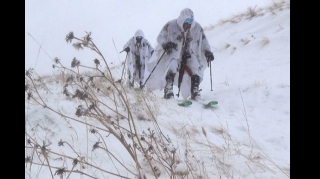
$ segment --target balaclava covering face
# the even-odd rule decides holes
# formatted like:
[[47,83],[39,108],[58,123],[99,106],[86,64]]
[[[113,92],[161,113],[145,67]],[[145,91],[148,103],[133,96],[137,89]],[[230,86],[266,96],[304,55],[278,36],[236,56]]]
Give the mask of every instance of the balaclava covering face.
[[136,31],[134,38],[136,43],[141,43],[142,38],[144,38],[144,32],[143,34],[142,29],[141,31],[140,29]]

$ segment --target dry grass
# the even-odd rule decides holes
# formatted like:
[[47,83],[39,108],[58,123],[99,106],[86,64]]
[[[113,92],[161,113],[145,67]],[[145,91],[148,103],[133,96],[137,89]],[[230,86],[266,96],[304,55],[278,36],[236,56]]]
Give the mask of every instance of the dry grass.
[[246,20],[250,20],[256,17],[261,17],[268,13],[276,14],[276,13],[281,11],[285,9],[290,9],[290,0],[278,0],[278,2],[273,2],[272,5],[262,8],[257,8],[257,6],[252,7],[248,7],[246,12],[237,14],[238,15],[233,15],[233,16],[227,19],[221,19],[216,25],[212,25],[212,24],[207,27],[204,27],[204,30],[212,30],[217,26],[221,26],[227,23],[234,23],[232,24],[238,23],[245,19]]
[[263,47],[268,44],[270,43],[270,42],[269,38],[265,37],[264,37],[262,41],[262,47]]
[[247,39],[241,39],[241,43],[242,41],[244,45],[247,45],[250,41],[250,40],[246,38]]
[[227,43],[224,48],[226,49],[230,47],[230,45],[231,44]]

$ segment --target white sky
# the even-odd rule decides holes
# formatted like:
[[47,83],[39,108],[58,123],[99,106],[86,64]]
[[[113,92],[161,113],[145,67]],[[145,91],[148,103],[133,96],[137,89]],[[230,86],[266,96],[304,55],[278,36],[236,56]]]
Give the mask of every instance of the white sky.
[[[210,84],[210,68],[206,69],[203,81],[200,86],[202,98],[206,101],[215,100],[219,102],[218,106],[212,109],[203,109],[199,101],[186,108],[178,106],[176,101],[162,99],[163,91],[155,91],[156,98],[147,99],[158,106],[155,115],[162,133],[170,138],[182,156],[187,144],[195,156],[206,165],[208,178],[218,178],[221,171],[212,160],[211,150],[205,145],[208,141],[200,131],[205,128],[209,141],[218,148],[228,148],[226,153],[216,153],[216,157],[233,167],[223,170],[235,178],[274,178],[281,179],[290,177],[290,1],[280,9],[271,12],[268,8],[276,1],[266,0],[242,0],[227,0],[223,1],[213,0],[192,0],[150,1],[144,0],[126,1],[122,0],[98,1],[60,1],[26,0],[25,7],[25,69],[34,68],[39,75],[57,73],[52,67],[52,59],[58,57],[68,68],[74,56],[82,63],[92,67],[93,59],[99,56],[89,49],[78,51],[65,41],[65,36],[72,30],[77,37],[86,36],[85,31],[91,32],[93,40],[111,65],[116,65],[125,60],[125,53],[118,54],[124,45],[134,34],[137,29],[141,29],[152,45],[156,47],[156,38],[162,27],[167,21],[177,18],[182,9],[188,7],[194,11],[195,19],[203,26],[215,58],[212,64],[212,92]],[[88,134],[85,125],[71,120],[67,122],[57,115],[26,100],[27,133],[40,141],[51,140],[50,150],[76,157],[75,153],[67,147],[59,147],[57,144],[60,139],[67,141],[97,166],[109,171],[117,173],[107,155],[101,150],[91,151],[93,144],[98,141],[100,135]],[[60,94],[63,86],[48,82],[51,93],[45,94],[48,105],[68,115],[83,121],[91,119],[82,117],[78,118],[74,114],[79,102],[75,99],[71,100]],[[109,149],[130,166],[134,163],[113,137],[110,137],[103,137]],[[27,165],[25,178],[51,178],[48,167],[32,166]],[[249,20],[244,15],[236,19],[239,23],[230,23],[220,24],[221,20],[229,20],[236,15],[247,13],[249,7],[255,8],[260,15]],[[71,169],[72,165],[68,158],[65,162],[56,160],[57,156],[52,155],[50,159],[52,166]],[[149,121],[137,121],[136,126],[141,133],[148,128],[154,129],[154,124]],[[83,172],[101,177],[118,178],[98,171],[88,166]],[[144,110],[132,108],[136,115],[143,114]],[[216,129],[224,129],[225,135],[215,134]],[[82,178],[77,174],[71,174],[70,178]],[[123,172],[120,174],[133,178],[131,174]],[[38,126],[50,128],[51,132],[42,129]],[[41,44],[44,50],[40,50],[36,40]],[[102,127],[96,122],[88,122],[93,125]],[[31,150],[26,150],[26,156],[31,155]],[[166,179],[163,173],[158,179]],[[228,178],[228,174],[222,174],[222,178]],[[230,135],[228,141],[222,137]],[[122,67],[114,73],[121,73]],[[50,124],[47,118],[54,119]],[[260,157],[254,160],[248,157]],[[239,150],[242,155],[234,153]],[[107,132],[99,131],[106,136]],[[30,128],[39,128],[36,131]],[[136,95],[130,93],[132,98]],[[147,172],[148,178],[152,178]]]

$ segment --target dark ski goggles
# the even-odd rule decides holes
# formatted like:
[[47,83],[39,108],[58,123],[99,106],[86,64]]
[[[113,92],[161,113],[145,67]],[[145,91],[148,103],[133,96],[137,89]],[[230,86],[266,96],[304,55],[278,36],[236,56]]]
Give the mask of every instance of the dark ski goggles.
[[137,36],[136,39],[142,39],[142,36]]
[[191,24],[192,24],[193,20],[193,18],[187,18],[184,22]]

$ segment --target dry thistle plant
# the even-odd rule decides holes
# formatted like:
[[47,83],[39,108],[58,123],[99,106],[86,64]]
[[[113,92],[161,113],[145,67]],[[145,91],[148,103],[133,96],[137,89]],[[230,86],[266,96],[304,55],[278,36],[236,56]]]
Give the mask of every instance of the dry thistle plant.
[[[26,102],[33,104],[28,107],[42,107],[47,110],[58,116],[67,123],[77,123],[81,125],[88,126],[87,135],[94,135],[98,138],[90,147],[87,143],[87,152],[81,152],[71,144],[62,139],[55,144],[50,145],[58,145],[62,151],[67,148],[73,151],[75,155],[67,155],[62,152],[52,151],[44,144],[42,145],[36,144],[39,139],[34,136],[48,133],[49,126],[45,126],[31,135],[26,131],[26,137],[28,141],[26,146],[26,150],[34,149],[32,153],[27,155],[25,159],[31,170],[32,166],[43,166],[48,167],[52,178],[56,175],[68,178],[76,173],[88,176],[92,178],[96,178],[92,170],[85,170],[89,167],[97,169],[106,175],[122,178],[130,178],[119,173],[115,173],[111,170],[101,167],[91,161],[89,153],[99,153],[111,159],[114,163],[115,168],[119,168],[123,171],[138,178],[146,178],[145,174],[148,173],[157,178],[162,175],[175,176],[180,176],[184,177],[189,174],[189,170],[182,172],[177,170],[177,165],[181,160],[179,154],[176,153],[176,148],[171,143],[169,136],[165,136],[162,132],[156,121],[156,116],[159,110],[156,101],[155,96],[147,92],[144,93],[138,92],[129,95],[127,89],[121,84],[124,82],[115,80],[105,58],[92,40],[90,32],[81,38],[76,37],[74,33],[71,32],[67,34],[65,39],[67,43],[72,43],[77,50],[84,50],[88,48],[96,52],[102,60],[98,60],[98,58],[93,58],[92,67],[82,65],[80,60],[76,57],[70,60],[70,67],[65,66],[58,57],[53,59],[54,64],[52,67],[60,72],[53,81],[52,79],[46,83],[31,69],[25,72],[25,82]],[[56,95],[64,95],[74,107],[76,106],[72,115],[68,115],[58,106],[50,106],[46,96],[42,91],[50,91],[46,84],[50,83],[61,84],[62,88],[60,93]],[[128,167],[114,152],[108,149],[109,144],[104,140],[111,136],[115,137],[120,145],[122,145],[130,157],[134,167]],[[155,129],[151,129],[143,130],[142,133],[137,130],[136,123],[142,121],[154,123]],[[61,165],[56,165],[59,160],[51,161],[58,158],[62,158]],[[87,69],[93,71],[80,73],[80,69]],[[106,65],[106,71],[100,69],[102,65]],[[39,161],[32,161],[35,157]],[[74,137],[78,138],[77,133]],[[54,129],[51,133],[55,133]],[[140,106],[138,111],[137,106]]]

